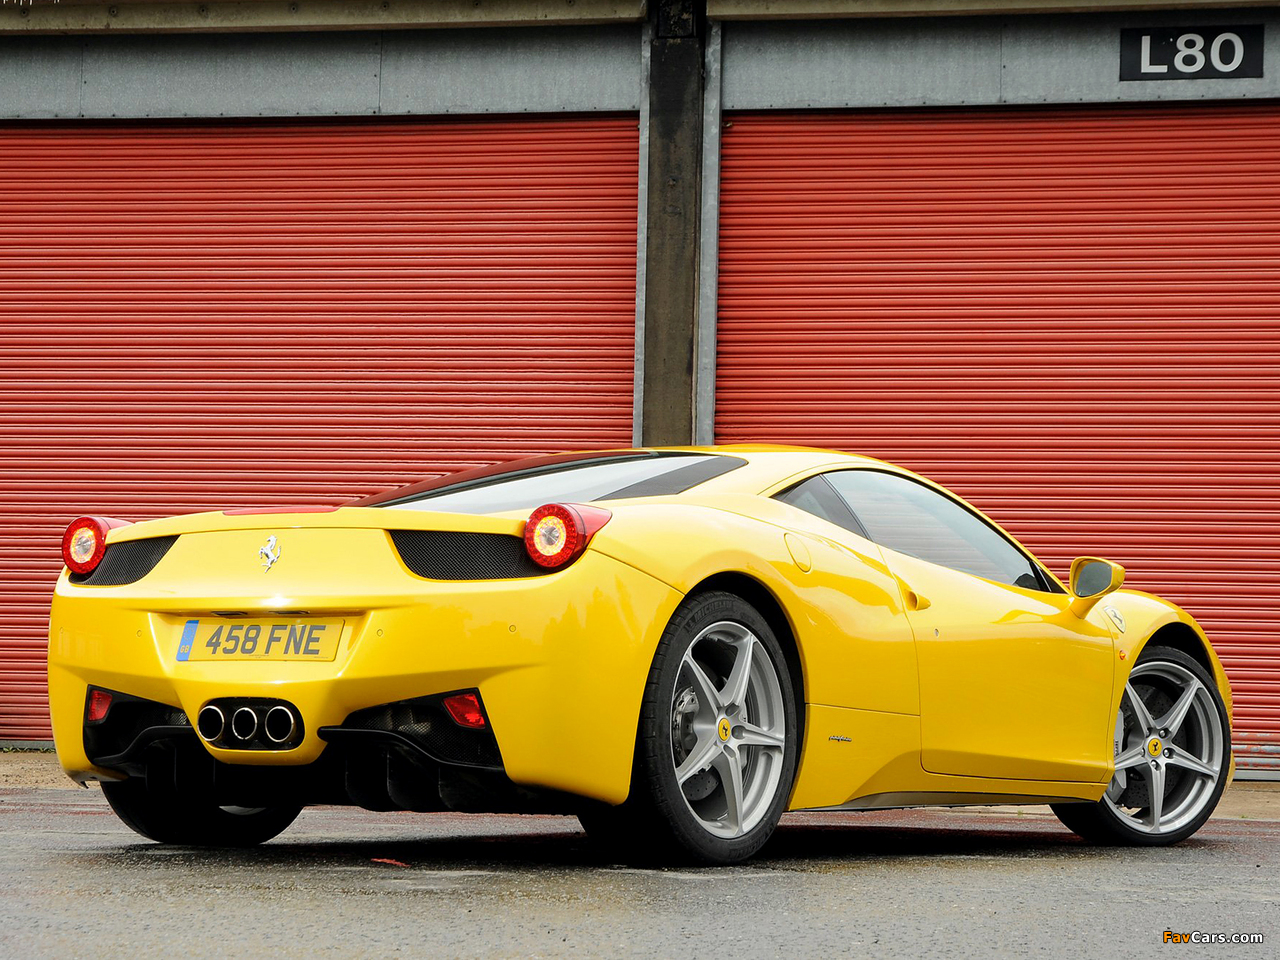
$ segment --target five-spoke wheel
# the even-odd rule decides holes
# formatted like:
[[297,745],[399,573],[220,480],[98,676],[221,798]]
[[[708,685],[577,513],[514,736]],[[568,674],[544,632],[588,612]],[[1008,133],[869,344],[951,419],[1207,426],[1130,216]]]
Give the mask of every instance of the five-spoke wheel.
[[1130,675],[1117,715],[1114,740],[1115,773],[1101,801],[1095,804],[1059,804],[1053,808],[1064,824],[1089,840],[1155,845],[1175,842],[1195,832],[1211,814],[1223,791],[1230,758],[1230,732],[1222,700],[1214,681],[1196,660],[1176,649],[1157,647],[1146,650]]
[[758,824],[774,799],[782,773],[787,729],[781,684],[777,672],[760,639],[747,625],[726,619],[703,628],[683,655],[672,700],[671,745],[675,777],[689,810],[710,834],[731,838],[742,836]]
[[587,831],[632,859],[669,859],[672,854],[706,862],[731,863],[752,856],[768,839],[786,806],[795,772],[798,750],[796,705],[791,677],[781,648],[767,621],[750,605],[731,593],[709,592],[686,599],[666,629],[651,670],[642,705],[631,795],[622,807],[589,809],[579,815]]

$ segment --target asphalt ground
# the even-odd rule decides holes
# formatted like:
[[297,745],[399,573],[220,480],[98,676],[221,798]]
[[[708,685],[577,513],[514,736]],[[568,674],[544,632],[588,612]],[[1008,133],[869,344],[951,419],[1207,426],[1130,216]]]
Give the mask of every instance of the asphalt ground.
[[[1232,784],[1216,817],[1190,841],[1164,849],[1099,848],[1078,841],[1041,808],[788,815],[764,852],[746,865],[728,868],[638,869],[602,861],[570,817],[380,814],[334,807],[308,809],[278,840],[249,851],[210,851],[154,845],[133,834],[112,815],[98,788],[77,789],[57,772],[50,755],[0,755],[0,956],[493,957],[1155,957],[1276,957],[1280,932],[1280,784]],[[1166,945],[1164,933],[1263,933],[1263,944]]]

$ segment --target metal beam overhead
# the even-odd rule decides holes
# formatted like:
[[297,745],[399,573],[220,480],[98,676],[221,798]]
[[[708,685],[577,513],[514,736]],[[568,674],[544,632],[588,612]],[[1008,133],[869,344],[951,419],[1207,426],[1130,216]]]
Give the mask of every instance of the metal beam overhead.
[[707,0],[707,16],[719,20],[784,20],[880,17],[954,16],[1143,11],[1154,10],[1276,6],[1274,0],[1136,0],[982,0]]
[[0,33],[150,33],[416,29],[425,28],[578,25],[618,22],[640,22],[645,16],[646,0],[237,0],[201,3],[148,2],[124,0],[114,3],[7,3],[0,6]]

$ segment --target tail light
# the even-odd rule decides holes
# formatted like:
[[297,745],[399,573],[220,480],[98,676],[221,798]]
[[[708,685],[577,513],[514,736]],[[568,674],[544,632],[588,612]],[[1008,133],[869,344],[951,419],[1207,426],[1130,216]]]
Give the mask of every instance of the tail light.
[[99,722],[105,718],[110,709],[113,699],[112,692],[96,688],[90,688],[87,701],[86,714],[86,721],[92,723]]
[[548,504],[535,509],[526,523],[524,537],[528,554],[539,565],[551,569],[566,566],[582,554],[594,534],[607,523],[612,514],[607,509],[579,504]]
[[487,723],[486,718],[477,695],[471,692],[444,697],[443,703],[452,719],[461,726],[476,729],[484,728]]
[[74,520],[67,528],[62,539],[62,552],[65,565],[73,572],[79,574],[87,574],[96,568],[105,554],[107,533],[111,529],[129,525],[127,521],[98,517],[85,516]]

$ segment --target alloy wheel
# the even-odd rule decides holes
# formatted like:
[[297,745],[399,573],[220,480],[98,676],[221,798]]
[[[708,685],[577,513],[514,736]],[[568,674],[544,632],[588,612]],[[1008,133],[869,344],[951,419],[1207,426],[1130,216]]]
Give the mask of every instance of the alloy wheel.
[[1224,774],[1227,759],[1223,726],[1217,705],[1209,689],[1186,666],[1167,660],[1154,660],[1134,667],[1123,695],[1115,731],[1115,773],[1103,801],[1134,830],[1155,836],[1177,831],[1200,815],[1206,805],[1216,801],[1218,781]]
[[787,730],[782,688],[773,662],[761,640],[744,624],[727,620],[711,624],[701,631],[687,649],[680,664],[671,704],[671,740],[674,774],[682,796],[698,823],[711,835],[732,839],[747,833],[763,819],[774,801],[782,774]]

